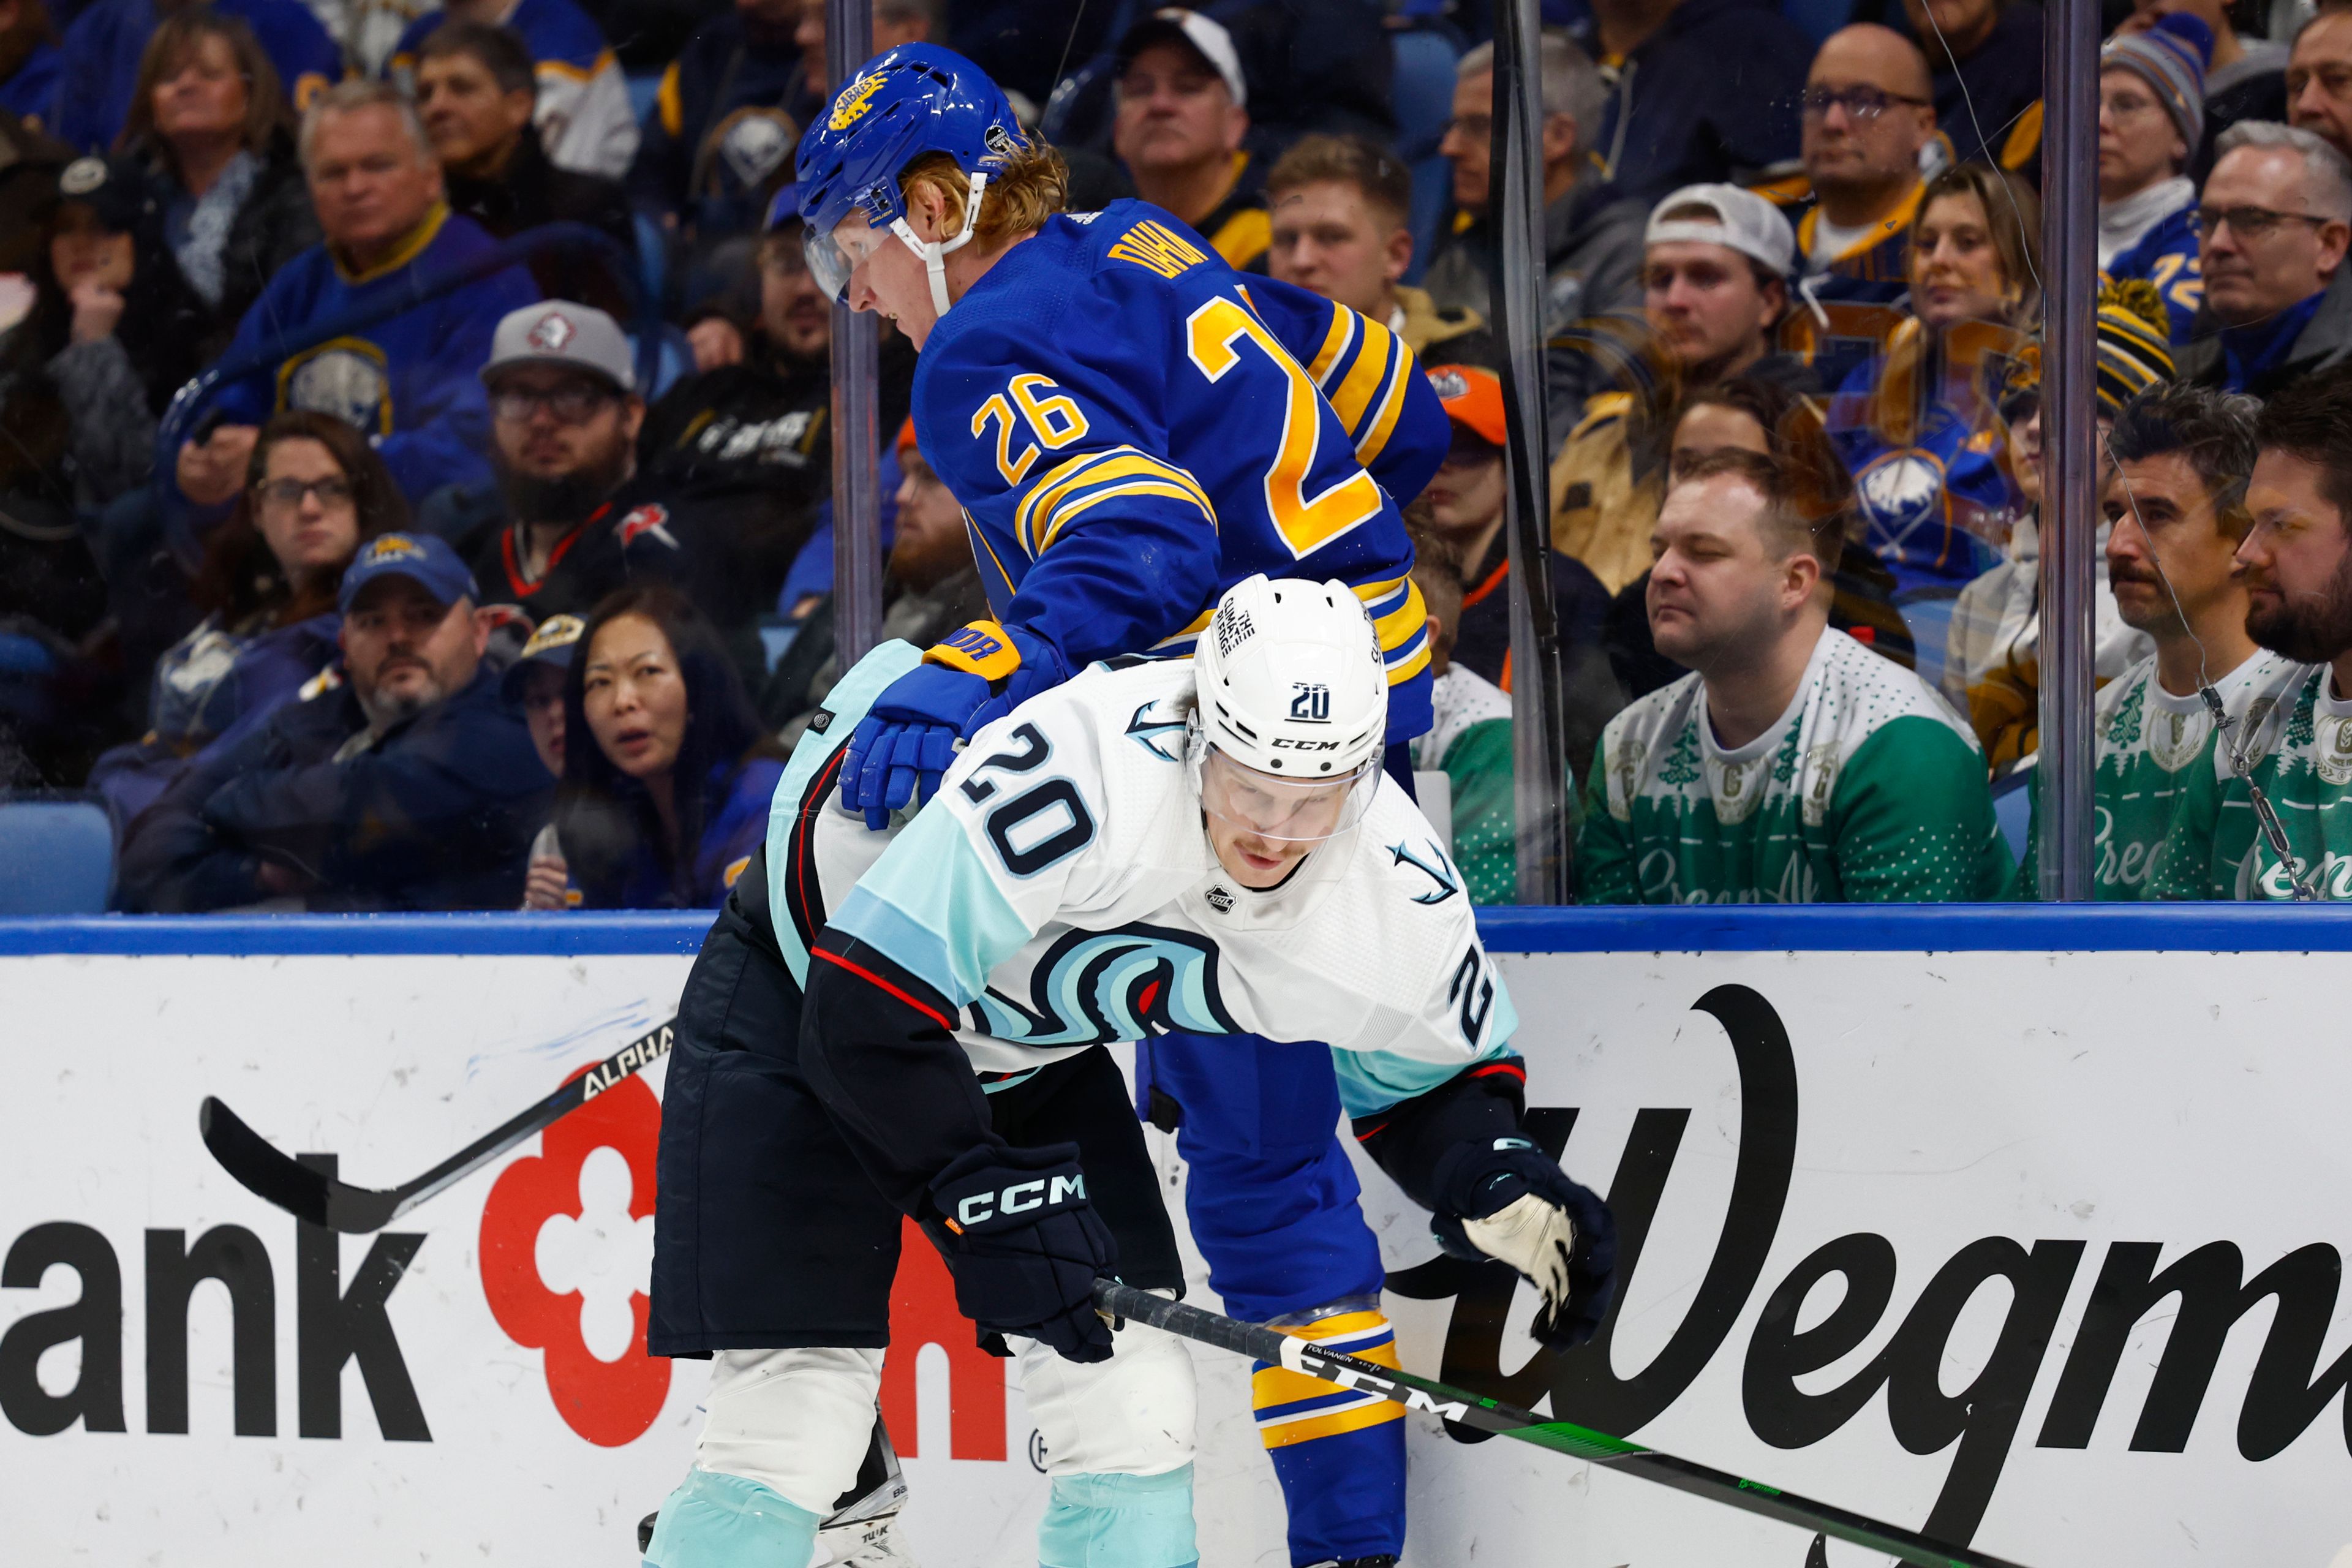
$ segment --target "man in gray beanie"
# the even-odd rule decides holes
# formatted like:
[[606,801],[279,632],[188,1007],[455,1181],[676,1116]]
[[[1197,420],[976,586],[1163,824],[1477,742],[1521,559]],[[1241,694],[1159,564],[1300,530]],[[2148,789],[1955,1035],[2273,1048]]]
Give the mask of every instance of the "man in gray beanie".
[[2202,19],[2173,13],[2142,32],[2117,36],[2101,49],[2098,255],[2101,268],[2113,279],[2143,279],[2156,286],[2170,318],[2173,342],[2185,343],[2202,297],[2195,186],[2183,172],[2204,131],[2203,83],[2213,37]]

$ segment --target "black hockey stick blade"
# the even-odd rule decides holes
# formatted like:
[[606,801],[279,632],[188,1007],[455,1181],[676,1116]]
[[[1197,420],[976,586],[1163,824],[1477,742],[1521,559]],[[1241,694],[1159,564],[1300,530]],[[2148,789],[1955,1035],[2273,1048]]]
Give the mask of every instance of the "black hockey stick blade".
[[674,1017],[663,1023],[409,1183],[392,1189],[367,1189],[311,1170],[267,1142],[217,1098],[207,1097],[200,1106],[199,1127],[204,1142],[218,1163],[246,1189],[305,1222],[348,1234],[373,1233],[618,1083],[667,1055],[676,1038]]
[[1349,1389],[1372,1394],[1464,1426],[1553,1449],[1683,1491],[1932,1568],[2021,1568],[2016,1563],[1935,1540],[1908,1530],[1657,1451],[1596,1430],[1544,1416],[1349,1355],[1319,1348],[1310,1342],[1189,1306],[1108,1279],[1097,1279],[1093,1289],[1097,1308],[1115,1318],[1131,1318],[1185,1338],[1260,1360]]

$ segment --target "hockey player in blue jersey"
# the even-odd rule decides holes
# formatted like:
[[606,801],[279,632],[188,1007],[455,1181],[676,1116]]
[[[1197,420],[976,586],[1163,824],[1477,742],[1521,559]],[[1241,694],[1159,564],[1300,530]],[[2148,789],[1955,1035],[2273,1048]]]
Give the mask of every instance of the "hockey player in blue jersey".
[[[1370,615],[1388,674],[1391,766],[1431,721],[1426,621],[1397,503],[1417,493],[1444,456],[1450,428],[1410,351],[1386,326],[1302,289],[1235,271],[1171,214],[1129,200],[1092,214],[1061,213],[1066,180],[1057,153],[1023,136],[1001,93],[973,65],[949,51],[918,44],[877,57],[843,87],[800,145],[799,190],[812,268],[838,299],[890,315],[919,349],[912,412],[921,447],[965,508],[995,617],[950,637],[881,694],[846,747],[840,794],[874,824],[933,791],[961,738],[1097,658],[1188,652],[1225,588],[1255,573],[1345,582]],[[1192,1166],[1187,1214],[1227,1309],[1384,1361],[1395,1352],[1378,1299],[1384,1275],[1336,1128],[1341,1103],[1327,1052],[1313,1045],[1234,1047],[1176,1033],[1153,1038],[1140,1058],[1159,1102],[1178,1108],[1180,1148]],[[1261,1367],[1253,1399],[1289,1509],[1294,1563],[1392,1563],[1404,1540],[1403,1435],[1396,1406],[1331,1409],[1309,1379]]]

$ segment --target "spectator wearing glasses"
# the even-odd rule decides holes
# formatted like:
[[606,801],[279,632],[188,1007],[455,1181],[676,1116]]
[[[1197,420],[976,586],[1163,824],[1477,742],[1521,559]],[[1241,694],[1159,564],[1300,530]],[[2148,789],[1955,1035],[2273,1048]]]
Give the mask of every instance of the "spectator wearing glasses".
[[[2140,899],[2179,808],[2189,795],[2192,770],[2222,788],[2233,781],[2232,750],[2244,745],[2254,757],[2272,750],[2308,668],[2255,644],[2247,633],[2248,587],[2233,559],[2248,532],[2245,484],[2255,461],[2254,404],[2248,397],[2178,385],[2153,390],[2122,407],[2106,441],[2115,460],[2104,497],[2105,580],[2124,622],[2154,639],[2155,650],[2099,689],[2095,701],[2094,890],[2100,900]],[[2032,782],[2035,813],[2028,850],[2019,865],[2014,897],[2039,897],[2040,792],[2038,773]],[[2232,726],[2219,737],[2200,692],[2210,682]]]
[[1645,228],[1643,274],[1644,313],[1665,369],[1664,395],[1646,388],[1604,392],[1588,399],[1551,467],[1552,537],[1555,546],[1582,562],[1612,595],[1648,570],[1649,537],[1664,487],[1667,441],[1682,401],[1732,376],[1756,376],[1805,384],[1810,374],[1799,360],[1769,353],[1771,332],[1787,308],[1794,245],[1789,222],[1768,199],[1731,185],[1696,185],[1672,193],[1652,211]]
[[246,315],[223,359],[263,366],[217,387],[195,418],[206,438],[184,442],[176,458],[178,493],[195,507],[217,509],[234,497],[259,424],[271,413],[295,407],[333,414],[369,434],[414,508],[451,486],[488,486],[488,418],[478,374],[499,319],[538,295],[527,271],[512,267],[406,306],[358,334],[333,339],[268,363],[291,325],[410,299],[421,276],[444,275],[484,256],[493,243],[478,225],[447,211],[439,166],[411,102],[389,83],[352,80],[320,94],[303,121],[299,149],[324,241],[283,268]]
[[339,678],[323,675],[339,658],[337,598],[342,574],[365,542],[408,527],[408,510],[384,466],[356,430],[328,416],[298,411],[274,416],[257,437],[247,484],[229,520],[211,532],[189,596],[205,619],[158,660],[152,679],[146,735],[100,758],[89,779],[121,824],[130,824],[188,768],[238,740],[308,686],[331,687]]
[[2211,35],[2195,16],[2168,16],[2146,31],[2112,39],[2102,48],[2100,83],[2098,261],[2112,280],[2146,279],[2157,289],[2168,310],[2175,346],[2189,342],[2203,296],[2194,184],[2183,171],[2203,135],[2202,80]]
[[1581,134],[1609,180],[1645,205],[1681,186],[1699,183],[1742,183],[1791,174],[1800,145],[1794,110],[1811,51],[1810,39],[1775,7],[1737,0],[1592,0],[1594,56],[1611,76],[1606,108],[1581,122]]
[[1224,259],[1237,268],[1262,270],[1271,235],[1260,163],[1243,146],[1250,127],[1247,85],[1232,36],[1222,24],[1196,11],[1170,7],[1144,16],[1121,39],[1112,143],[1141,199],[1170,211],[1204,237]]
[[161,292],[163,315],[152,329],[139,331],[142,363],[159,413],[173,393],[226,348],[242,319],[280,269],[320,238],[277,72],[249,26],[234,16],[192,5],[172,13],[157,27],[142,57],[123,133],[124,153],[111,169],[137,216],[133,231],[139,268]]
[[263,903],[321,910],[511,908],[530,837],[545,819],[551,779],[536,755],[528,731],[483,661],[491,619],[478,610],[471,576],[448,543],[430,534],[394,532],[369,542],[344,573],[339,595],[342,680],[278,710],[237,743],[222,748],[184,774],[138,822],[124,845],[121,886],[131,907],[159,912],[192,912]]
[[530,262],[531,273],[549,299],[579,299],[625,317],[631,306],[628,278],[635,261],[635,237],[625,192],[617,180],[551,163],[533,118],[534,94],[545,92],[522,38],[511,29],[454,20],[425,34],[409,72],[420,118],[441,163],[449,205],[501,240],[552,221],[575,221],[601,230],[621,248],[618,258],[572,247],[540,252]]
[[2261,407],[2255,421],[2256,455],[2245,492],[2246,532],[2236,552],[2237,574],[2249,596],[2245,630],[2254,644],[2306,668],[2282,700],[2284,730],[2251,729],[2252,789],[2260,789],[2283,824],[2291,866],[2258,830],[2250,781],[2217,770],[2189,769],[2186,794],[2147,885],[2147,898],[2289,900],[2303,888],[2321,900],[2352,900],[2352,515],[2344,503],[2352,488],[2343,433],[2352,426],[2352,373],[2341,369],[2292,382]]
[[[1600,174],[1591,137],[1606,99],[1606,89],[1591,60],[1563,36],[1545,34],[1539,44],[1545,293],[1540,336],[1554,338],[1580,318],[1638,308],[1641,298],[1641,233],[1646,210]],[[1486,44],[1465,54],[1458,64],[1454,119],[1439,149],[1451,163],[1454,211],[1450,230],[1424,274],[1423,286],[1440,308],[1470,310],[1489,316],[1488,260],[1496,243],[1490,162],[1493,48]],[[1555,416],[1562,429],[1575,405],[1560,409],[1555,397]]]
[[1938,121],[1953,142],[1957,162],[1975,161],[2029,175],[2039,166],[2043,7],[2034,0],[1902,0],[1902,20],[1931,67],[1931,93]]
[[43,0],[0,0],[0,111],[38,121],[52,107],[60,56],[56,33]]
[[[181,7],[172,0],[94,0],[77,16],[64,35],[55,100],[44,122],[50,132],[79,150],[102,155],[113,150],[131,115],[145,49],[163,19]],[[213,11],[245,22],[269,58],[290,109],[298,113],[344,74],[341,50],[300,0],[216,0]]]
[[1812,61],[1802,98],[1802,159],[1813,203],[1798,222],[1797,237],[1803,262],[1800,290],[1813,299],[1890,302],[1901,300],[1907,288],[1909,240],[1925,190],[1920,156],[1938,133],[1927,66],[1917,47],[1888,27],[1858,23],[1830,35]]
[[534,858],[525,885],[525,908],[718,908],[762,845],[785,753],[761,729],[716,633],[688,602],[664,585],[625,588],[599,605],[580,637],[565,678],[564,766],[553,817],[554,852]]
[[2352,7],[2326,6],[2305,24],[2294,40],[2285,79],[2288,120],[2295,126],[2317,134],[2348,157],[2352,157]]
[[638,126],[621,67],[597,23],[571,0],[447,0],[443,9],[420,16],[404,29],[387,63],[396,80],[420,66],[429,39],[443,26],[464,26],[507,30],[514,36],[536,80],[530,117],[547,160],[556,167],[615,181],[626,174],[639,143]]
[[635,444],[646,410],[635,387],[628,342],[610,317],[592,307],[557,300],[513,310],[499,322],[489,357],[479,372],[492,416],[492,461],[509,517],[483,544],[474,564],[484,604],[514,605],[535,622],[558,615],[583,616],[637,573],[675,574],[681,544],[658,503],[636,504],[627,489],[635,471]]
[[1647,608],[1658,650],[1693,672],[1631,705],[1609,723],[1591,769],[1577,851],[1579,899],[1587,903],[1969,901],[1997,897],[2011,873],[1974,738],[1921,679],[1830,627],[1819,579],[1843,541],[1836,513],[1808,516],[1770,458],[1727,449],[1698,459],[1669,492],[1659,518]]
[[2187,346],[2178,357],[2182,380],[2263,397],[2352,353],[2352,285],[2346,281],[2345,258],[2352,237],[2352,163],[2313,132],[2265,121],[2246,121],[2221,133],[2198,211],[2207,312],[2218,331]]
[[1267,270],[1273,277],[1330,299],[1391,328],[1417,355],[1428,356],[1434,345],[1445,345],[1439,357],[1481,363],[1497,353],[1479,314],[1465,308],[1440,309],[1426,290],[1401,283],[1412,258],[1413,240],[1408,223],[1412,195],[1410,172],[1401,162],[1367,139],[1317,134],[1296,142],[1267,173],[1266,193],[1273,220]]

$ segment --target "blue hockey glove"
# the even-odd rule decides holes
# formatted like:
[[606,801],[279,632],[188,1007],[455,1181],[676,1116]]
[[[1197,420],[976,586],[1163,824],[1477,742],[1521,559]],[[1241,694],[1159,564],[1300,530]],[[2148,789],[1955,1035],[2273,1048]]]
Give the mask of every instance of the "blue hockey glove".
[[957,742],[1026,698],[1066,679],[1064,660],[1052,644],[1023,629],[1008,630],[993,622],[974,622],[927,650],[922,664],[887,687],[855,731],[846,749],[841,774],[841,798],[845,809],[863,812],[870,830],[887,828],[890,814],[929,797],[952,762]]
[[1511,1266],[1537,1287],[1543,1299],[1530,1331],[1538,1342],[1556,1349],[1572,1348],[1593,1337],[1614,1299],[1616,1239],[1613,1219],[1602,1200],[1568,1177],[1557,1163],[1520,1137],[1459,1143],[1441,1156],[1433,1173],[1439,1208],[1433,1217],[1433,1234],[1445,1252],[1469,1260],[1495,1258]]
[[1094,1308],[1092,1284],[1116,1266],[1117,1247],[1108,1228],[1087,1202],[1075,1143],[1030,1148],[974,1147],[951,1163],[930,1184],[931,1199],[950,1238],[947,1258],[955,1284],[958,1308],[985,1332],[1035,1338],[1075,1363],[1100,1362],[1112,1355],[1111,1331]]

